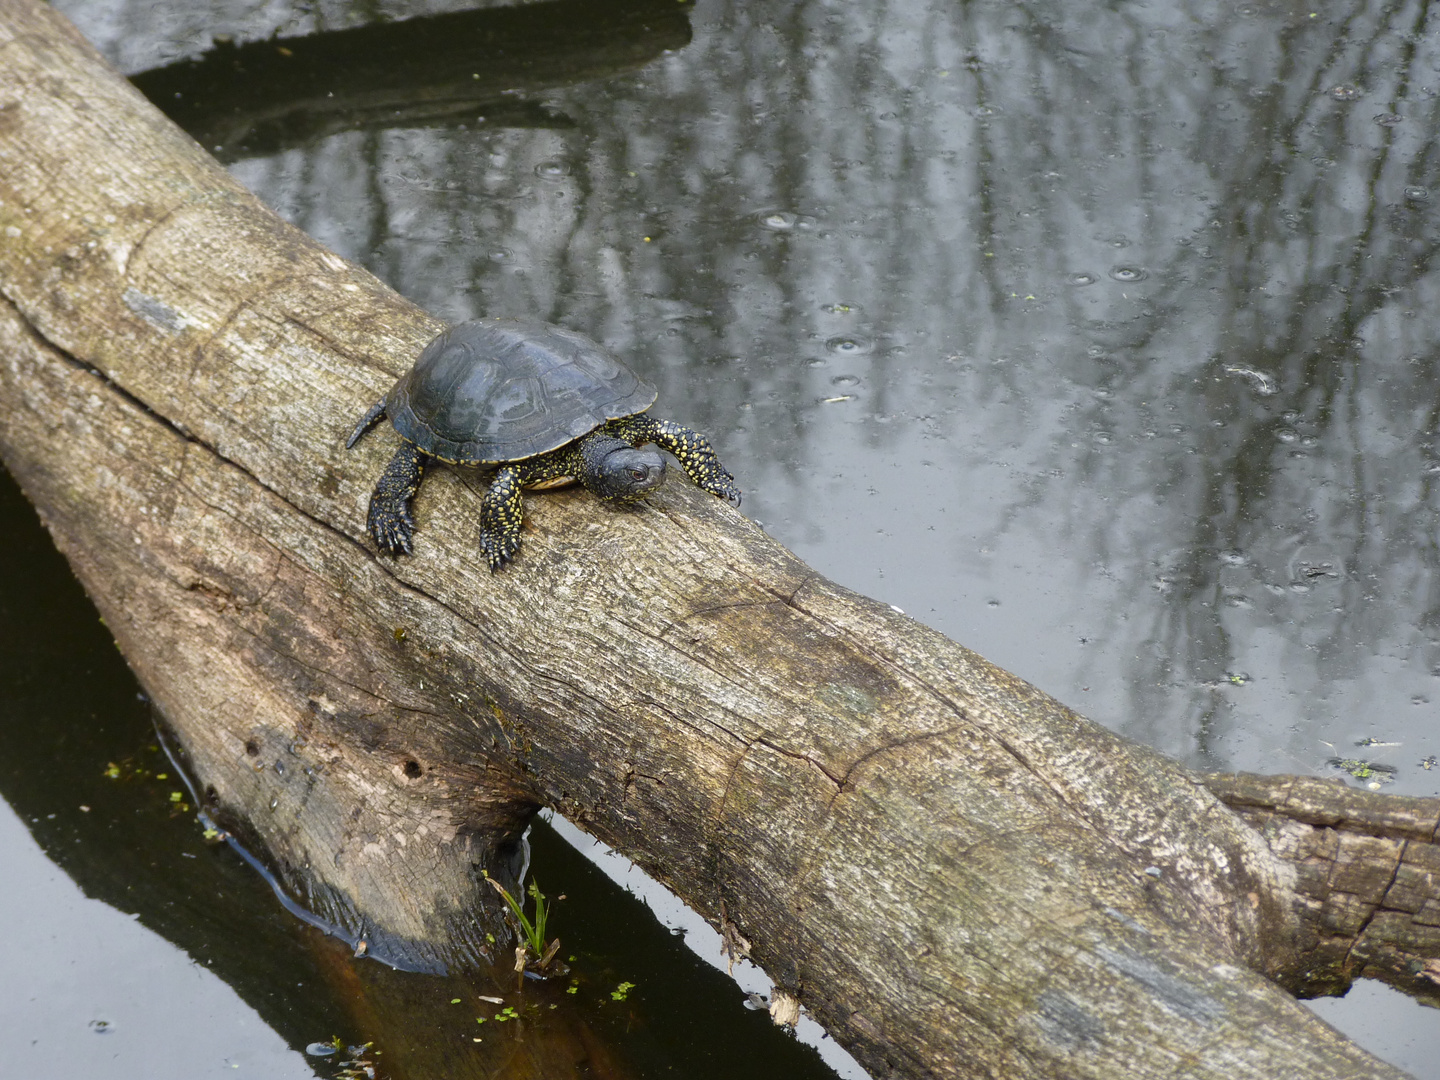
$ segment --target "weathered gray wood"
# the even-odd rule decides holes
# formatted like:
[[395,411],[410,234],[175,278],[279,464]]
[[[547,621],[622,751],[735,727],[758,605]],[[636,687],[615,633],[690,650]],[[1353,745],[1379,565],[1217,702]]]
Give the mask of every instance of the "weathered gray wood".
[[1431,1004],[1440,1004],[1440,799],[1396,796],[1351,788],[1342,781],[1307,777],[1218,774],[1206,777],[1207,785],[1265,837],[1274,852],[1293,867],[1295,904],[1301,916],[1301,931],[1294,947],[1305,963],[1287,976],[1287,986],[1306,997],[1345,992],[1356,977],[1376,978]]
[[473,959],[483,946],[481,867],[503,870],[505,847],[537,805],[552,805],[646,867],[744,947],[877,1075],[1035,1077],[1395,1077],[1276,987],[1305,964],[1295,868],[1178,764],[1118,738],[898,612],[829,584],[722,502],[675,481],[637,512],[613,512],[579,492],[530,499],[525,546],[515,566],[492,578],[475,545],[476,481],[443,469],[426,482],[414,559],[376,559],[362,529],[369,487],[394,445],[380,432],[347,455],[347,431],[439,324],[273,216],[113,74],[56,14],[32,0],[0,0],[0,452],[28,493],[179,739],[213,809],[238,822],[299,898],[388,953],[421,963]]

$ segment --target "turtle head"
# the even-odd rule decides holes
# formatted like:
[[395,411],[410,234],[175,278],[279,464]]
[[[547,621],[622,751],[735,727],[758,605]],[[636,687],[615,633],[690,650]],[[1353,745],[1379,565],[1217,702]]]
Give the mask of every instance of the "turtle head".
[[589,475],[585,480],[585,486],[602,499],[627,502],[640,498],[663,483],[666,467],[664,459],[658,451],[652,448],[639,448],[621,443],[609,449],[594,462]]

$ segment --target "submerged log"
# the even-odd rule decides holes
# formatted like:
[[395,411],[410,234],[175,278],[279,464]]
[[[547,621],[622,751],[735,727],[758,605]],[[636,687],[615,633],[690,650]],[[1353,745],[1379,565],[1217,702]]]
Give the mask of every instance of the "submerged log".
[[[1110,733],[933,631],[823,579],[725,504],[676,481],[635,512],[617,512],[573,491],[531,498],[521,558],[492,577],[474,541],[480,487],[473,477],[438,469],[421,493],[415,557],[377,558],[363,531],[369,490],[394,445],[378,432],[347,455],[344,436],[441,324],[271,214],[111,70],[56,13],[34,0],[0,0],[0,456],[25,489],[173,731],[212,814],[234,825],[299,901],[388,960],[419,968],[480,962],[493,896],[480,873],[512,874],[515,842],[537,807],[551,805],[640,864],[715,924],[877,1076],[1131,1077],[1398,1077],[1315,1018],[1283,988],[1336,990],[1360,971],[1353,948],[1433,949],[1336,915],[1344,905],[1284,821],[1286,802],[1216,778],[1211,780],[1264,834],[1177,763]],[[1437,901],[1427,862],[1401,876],[1417,914]]]

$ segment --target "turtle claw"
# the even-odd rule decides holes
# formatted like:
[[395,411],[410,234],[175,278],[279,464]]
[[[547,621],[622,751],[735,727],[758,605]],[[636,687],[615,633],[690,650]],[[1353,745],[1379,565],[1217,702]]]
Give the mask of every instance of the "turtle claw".
[[717,484],[711,489],[712,493],[724,499],[733,507],[737,508],[741,505],[742,497],[742,491],[734,484],[734,477],[726,471],[723,475],[723,482]]
[[368,524],[371,535],[380,549],[389,555],[413,554],[413,544],[414,524],[408,512],[398,515],[372,509]]
[[425,457],[408,442],[400,447],[383,473],[372,495],[367,516],[368,531],[381,551],[391,555],[412,554],[415,524],[410,505],[423,477]]
[[518,537],[502,535],[483,530],[480,537],[480,547],[486,558],[492,573],[496,572],[514,557],[520,546]]
[[726,471],[722,470],[709,476],[699,486],[713,495],[726,501],[733,507],[739,507],[742,499],[742,491],[734,484],[734,477]]

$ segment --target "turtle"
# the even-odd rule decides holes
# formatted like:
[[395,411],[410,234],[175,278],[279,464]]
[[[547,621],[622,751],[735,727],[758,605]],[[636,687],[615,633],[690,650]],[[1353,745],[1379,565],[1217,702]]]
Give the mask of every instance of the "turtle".
[[706,438],[694,430],[647,414],[658,392],[598,343],[579,333],[539,321],[484,319],[453,325],[427,344],[411,370],[365,413],[345,443],[348,449],[387,416],[402,442],[378,480],[369,503],[366,527],[379,549],[391,555],[413,554],[414,522],[410,507],[430,461],[496,469],[480,507],[480,546],[493,573],[513,558],[521,544],[522,490],[555,487],[577,481],[600,498],[622,504],[635,501],[663,483],[667,464],[651,443],[673,454],[695,485],[738,506],[742,495]]

